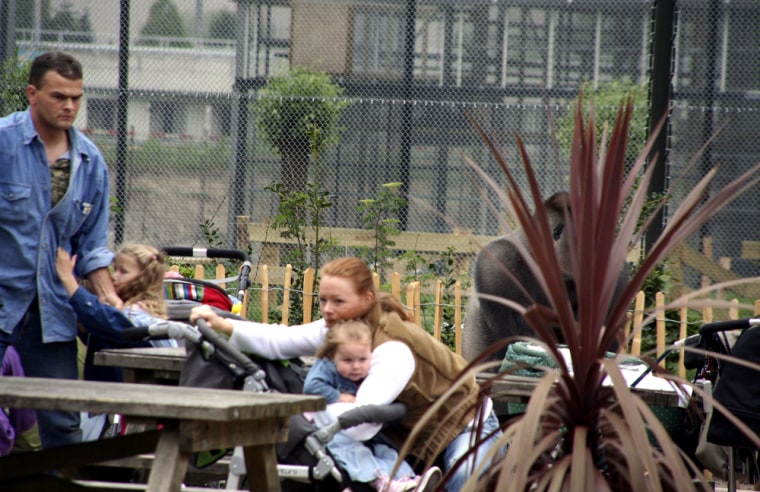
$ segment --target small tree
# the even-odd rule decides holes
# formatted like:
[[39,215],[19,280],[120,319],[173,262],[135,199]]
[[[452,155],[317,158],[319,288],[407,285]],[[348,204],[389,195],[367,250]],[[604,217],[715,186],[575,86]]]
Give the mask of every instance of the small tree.
[[367,248],[365,253],[370,267],[380,275],[381,281],[385,281],[384,269],[392,266],[392,259],[397,256],[393,249],[395,242],[391,237],[400,235],[399,222],[399,214],[407,202],[399,192],[402,183],[397,182],[383,184],[377,198],[360,200],[357,209],[362,226],[366,229],[373,231],[374,245]]
[[[584,83],[581,90],[582,100],[586,102],[587,107],[592,101],[594,106],[597,141],[598,146],[601,142],[602,130],[605,123],[611,128],[616,119],[620,101],[629,96],[633,99],[635,104],[631,117],[630,128],[626,150],[626,164],[630,165],[643,148],[647,140],[648,122],[647,89],[645,85],[635,83],[627,78],[614,80],[601,84],[595,90],[591,81]],[[566,115],[558,119],[558,124],[556,136],[561,150],[566,155],[570,154],[575,122],[574,117],[574,111],[568,111]],[[577,98],[573,104],[577,104]]]
[[[63,41],[68,42],[72,42],[91,43],[93,41],[89,16],[86,11],[79,17],[75,12],[72,3],[67,1],[63,3],[62,7],[44,25],[44,29],[52,31],[59,31],[64,33],[62,37]],[[43,36],[45,40],[57,40],[57,33],[51,33]]]
[[46,29],[49,24],[51,17],[51,0],[16,0],[16,29],[31,29],[35,27],[35,22],[36,2],[40,1],[41,21],[41,28]]
[[[272,150],[281,157],[281,181],[286,191],[303,191],[307,181],[310,156],[314,148],[319,156],[330,146],[337,143],[341,130],[337,123],[342,111],[349,103],[341,98],[344,89],[332,83],[329,75],[295,66],[289,73],[274,76],[259,91],[257,99],[253,102],[251,107],[254,117],[257,134]],[[312,141],[311,135],[318,141]]]
[[[504,458],[480,476],[474,473],[465,486],[468,490],[606,490],[627,491],[650,490],[704,490],[709,483],[698,465],[679,449],[654,411],[629,389],[619,364],[605,355],[614,340],[620,340],[627,322],[630,303],[656,265],[732,200],[760,182],[760,163],[722,187],[713,184],[718,169],[710,169],[675,210],[668,224],[618,298],[612,295],[630,244],[635,244],[646,231],[638,227],[652,170],[642,168],[661,127],[657,128],[626,176],[626,141],[634,103],[626,98],[602,148],[597,145],[594,112],[586,119],[580,103],[576,109],[569,172],[569,200],[571,213],[566,217],[564,234],[570,239],[567,258],[559,258],[547,212],[542,206],[541,188],[524,144],[518,137],[517,145],[529,186],[522,186],[496,141],[471,119],[506,177],[506,192],[469,158],[474,170],[488,183],[490,191],[503,197],[505,206],[518,220],[527,245],[519,252],[549,299],[545,305],[536,303],[525,308],[505,299],[499,300],[522,313],[536,333],[534,342],[541,345],[558,365],[557,371],[548,371],[536,384],[524,413],[508,421],[498,446],[509,446]],[[689,382],[659,370],[655,361],[649,363],[662,377],[683,389]],[[564,280],[567,269],[561,266],[567,260],[577,290],[571,299]],[[634,189],[635,178],[642,173],[643,186]],[[559,339],[566,343],[568,358],[560,350]],[[485,389],[509,370],[482,385]]]
[[171,46],[184,47],[190,46],[190,42],[181,40],[187,38],[187,34],[182,19],[176,6],[171,0],[156,0],[150,8],[148,19],[146,23],[141,30],[140,33],[142,39],[138,39],[138,44],[152,46],[159,44],[158,40],[149,38],[154,37],[160,37],[175,38],[179,40],[171,43]]
[[236,17],[233,12],[226,10],[221,10],[212,14],[209,27],[209,37],[212,39],[224,39],[226,40],[235,39],[236,35]]

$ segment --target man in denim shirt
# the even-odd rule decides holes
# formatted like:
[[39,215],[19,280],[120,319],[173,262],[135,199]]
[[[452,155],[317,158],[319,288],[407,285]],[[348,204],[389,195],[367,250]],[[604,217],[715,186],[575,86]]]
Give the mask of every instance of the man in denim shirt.
[[[26,376],[77,379],[77,320],[66,293],[56,274],[55,263],[58,246],[79,257],[75,274],[80,278],[88,278],[101,300],[120,307],[108,269],[113,257],[107,246],[109,213],[109,188],[108,171],[102,155],[93,143],[73,127],[83,93],[82,68],[79,62],[65,53],[54,52],[41,54],[32,63],[27,91],[29,108],[0,119],[0,360],[9,344],[19,352]],[[51,447],[81,441],[78,413],[38,411],[37,415],[42,447]]]

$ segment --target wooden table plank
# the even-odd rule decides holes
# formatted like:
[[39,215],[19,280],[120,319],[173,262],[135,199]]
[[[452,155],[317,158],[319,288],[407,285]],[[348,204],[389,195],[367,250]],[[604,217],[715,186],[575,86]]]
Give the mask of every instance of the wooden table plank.
[[98,365],[123,367],[127,368],[172,371],[180,372],[185,365],[187,354],[185,347],[136,347],[138,348],[120,349],[104,349],[100,350],[94,354],[94,363]]
[[57,379],[2,377],[0,381],[0,406],[18,408],[32,408],[50,410],[77,411],[84,410],[97,413],[118,413],[131,416],[226,421],[258,419],[268,417],[283,417],[306,411],[316,411],[324,408],[324,402],[320,397],[275,393],[259,393],[231,390],[149,385],[130,383],[114,383]]
[[179,379],[180,374],[187,360],[187,352],[185,347],[172,348],[168,347],[140,347],[125,349],[103,349],[95,353],[93,361],[95,365],[119,367],[123,369],[124,381],[137,383],[175,385]]

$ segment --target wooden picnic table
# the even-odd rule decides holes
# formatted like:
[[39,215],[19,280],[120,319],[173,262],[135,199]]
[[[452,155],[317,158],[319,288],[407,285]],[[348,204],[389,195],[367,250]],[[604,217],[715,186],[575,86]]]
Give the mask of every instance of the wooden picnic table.
[[[177,380],[186,360],[185,348],[131,348],[129,349],[108,349],[97,352],[94,360],[96,364],[124,367],[125,375],[137,381],[166,380],[172,379]],[[506,415],[509,405],[513,403],[524,404],[529,400],[538,378],[525,376],[501,375],[492,385],[492,397],[498,415]],[[632,391],[638,395],[651,407],[679,407],[680,399],[676,392],[632,387]],[[478,381],[482,383],[494,375],[485,373],[478,375]]]
[[132,456],[155,451],[155,461],[150,472],[147,488],[150,492],[174,492],[180,490],[192,453],[201,450],[228,448],[244,446],[246,469],[254,471],[256,480],[249,480],[250,490],[280,491],[280,483],[276,465],[275,444],[286,440],[290,416],[303,412],[323,410],[325,406],[324,398],[306,395],[249,392],[229,390],[39,378],[2,377],[0,381],[0,407],[114,413],[157,421],[160,425],[149,431],[29,453],[15,454],[0,458],[0,491],[54,470],[65,470],[88,464]]

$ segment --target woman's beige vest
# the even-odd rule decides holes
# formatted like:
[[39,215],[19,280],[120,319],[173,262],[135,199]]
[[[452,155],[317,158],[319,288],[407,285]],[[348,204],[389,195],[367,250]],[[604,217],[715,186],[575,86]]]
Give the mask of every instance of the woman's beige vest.
[[467,365],[467,362],[416,324],[402,321],[396,313],[383,313],[373,328],[373,349],[385,342],[393,340],[404,342],[411,350],[415,359],[415,370],[409,382],[397,399],[407,406],[407,415],[401,425],[401,435],[391,437],[405,439],[430,407],[451,388],[457,385],[457,389],[441,401],[441,405],[424,425],[421,432],[415,436],[411,452],[429,464],[464,428],[474,416],[478,400],[479,387],[473,374],[459,382],[459,376]]

